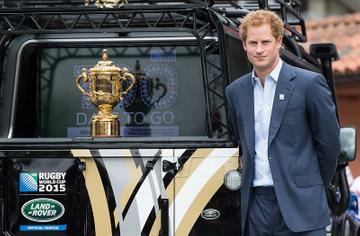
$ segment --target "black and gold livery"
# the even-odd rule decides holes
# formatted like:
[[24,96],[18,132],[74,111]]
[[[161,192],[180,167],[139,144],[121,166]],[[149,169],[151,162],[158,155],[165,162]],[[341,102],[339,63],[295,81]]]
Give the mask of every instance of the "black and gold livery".
[[[281,58],[289,64],[323,73],[335,100],[335,92],[330,63],[337,56],[335,44],[313,44],[309,54],[298,43],[307,41],[304,19],[300,16],[301,0],[252,1],[164,0],[159,1],[123,0],[2,0],[0,4],[0,234],[22,236],[148,236],[196,236],[241,235],[239,210],[241,178],[239,174],[241,150],[237,145],[227,111],[224,89],[230,82],[251,71],[238,31],[241,20],[249,11],[261,8],[274,11],[283,17],[286,30],[281,51]],[[345,172],[348,162],[354,158],[354,135],[345,135],[343,144],[347,146],[339,159],[337,173],[328,192],[329,205],[333,216],[333,235],[341,234],[344,230],[349,194]],[[92,71],[103,49],[107,49],[108,55],[113,62],[102,60],[113,68],[123,68],[119,76],[118,70]],[[98,111],[96,107],[105,103],[104,112],[111,118],[93,122],[106,128],[96,134],[91,131],[92,118]],[[76,77],[86,95],[79,92],[75,85]],[[92,84],[84,82],[87,70],[92,78]],[[99,99],[101,93],[114,94],[106,99]],[[351,231],[360,228],[352,220]],[[118,80],[118,76],[130,78]]]
[[[4,221],[7,232],[17,235],[38,235],[39,231],[30,228],[51,226],[53,230],[42,230],[42,235],[158,235],[161,230],[161,221],[163,206],[161,202],[167,200],[169,228],[170,235],[202,235],[205,231],[209,231],[209,235],[228,235],[228,233],[239,233],[239,228],[231,226],[239,220],[236,215],[239,211],[239,193],[235,193],[225,188],[223,184],[223,180],[225,173],[238,167],[238,148],[199,148],[197,149],[72,149],[68,151],[55,151],[46,150],[47,156],[34,156],[37,152],[23,154],[19,152],[4,152],[8,159],[2,164],[13,167],[3,174],[9,177],[3,180],[6,187],[4,202],[6,209],[4,217],[10,221]],[[60,202],[65,208],[65,213],[58,219],[46,222],[41,222],[36,219],[30,220],[25,218],[20,209],[27,201],[41,198],[54,199]],[[37,191],[24,191],[19,189],[23,182],[19,176],[25,173],[39,176],[48,173],[64,173],[65,191],[60,192],[53,188],[52,191],[44,192],[38,191],[41,181],[37,178]],[[182,168],[163,171],[164,160],[173,162],[180,159]],[[208,209],[215,211],[219,215],[211,216],[203,216]],[[222,229],[214,226],[229,224]],[[10,196],[19,196],[16,200]],[[63,231],[59,226],[65,226]]]

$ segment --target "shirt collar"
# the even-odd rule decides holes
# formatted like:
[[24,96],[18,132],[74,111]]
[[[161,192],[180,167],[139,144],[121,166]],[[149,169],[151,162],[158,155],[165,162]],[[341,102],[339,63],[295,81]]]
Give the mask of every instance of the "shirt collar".
[[[276,83],[278,80],[281,69],[283,63],[281,59],[279,57],[279,60],[276,66],[271,72],[268,76],[270,76]],[[252,80],[252,84],[254,87],[255,81],[258,78],[255,76],[255,72],[256,71],[252,70],[252,78],[251,82]]]

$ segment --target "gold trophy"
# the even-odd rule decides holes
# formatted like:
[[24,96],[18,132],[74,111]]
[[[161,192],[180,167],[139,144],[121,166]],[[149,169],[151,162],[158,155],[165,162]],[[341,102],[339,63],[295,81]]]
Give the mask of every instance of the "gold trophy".
[[[76,78],[76,85],[83,95],[88,96],[90,101],[99,109],[98,113],[92,117],[91,126],[91,137],[119,137],[119,126],[118,115],[112,114],[113,107],[117,105],[132,88],[136,82],[135,77],[131,74],[125,66],[122,70],[120,68],[115,66],[113,62],[108,59],[108,52],[105,48],[102,52],[102,60],[99,61],[95,67],[89,69],[89,75],[84,67],[81,74]],[[89,92],[86,92],[80,85],[82,78],[84,82],[89,82]],[[123,86],[123,81],[127,81],[129,79],[131,80],[131,84],[124,90]]]
[[[129,2],[126,0],[95,0],[97,1],[93,4],[99,8],[109,8],[120,7]],[[92,2],[94,1],[92,0],[84,0],[84,5],[87,6]]]

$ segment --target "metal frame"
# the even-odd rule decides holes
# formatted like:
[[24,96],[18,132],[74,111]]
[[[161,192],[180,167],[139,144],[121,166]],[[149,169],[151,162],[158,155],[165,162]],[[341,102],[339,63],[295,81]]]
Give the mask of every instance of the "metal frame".
[[[9,139],[5,138],[0,138],[0,144],[1,154],[7,156],[11,156],[11,154],[15,154],[14,150],[20,151],[24,151],[24,155],[27,157],[33,157],[34,153],[29,151],[42,150],[46,149],[54,151],[77,149],[85,148],[90,149],[119,149],[124,148],[128,149],[137,148],[228,148],[233,147],[231,143],[228,139],[219,139],[214,142],[213,138],[203,137],[192,137],[176,137],[169,139],[164,139],[160,137],[142,137],[130,138],[126,137],[116,138],[108,138],[92,139],[91,137],[77,138],[72,139],[68,138],[28,138],[24,139],[18,138]],[[39,157],[40,156],[35,153],[35,157]]]
[[[129,32],[130,27],[132,32],[137,31],[141,31],[147,28],[162,30],[169,28],[185,29],[193,31],[199,31],[206,23],[201,21],[199,15],[199,10],[211,7],[211,9],[227,16],[235,18],[244,16],[248,11],[263,8],[278,12],[283,19],[287,30],[297,41],[305,43],[307,39],[304,20],[300,14],[301,1],[297,0],[279,0],[269,3],[269,0],[247,1],[237,1],[231,0],[221,1],[199,0],[178,1],[162,0],[151,0],[147,1],[133,0],[119,8],[115,9],[98,9],[94,7],[84,7],[83,0],[43,0],[39,1],[29,0],[19,0],[3,1],[0,2],[0,34],[44,33],[81,32]],[[6,3],[11,7],[5,7]]]
[[[241,17],[249,11],[261,8],[267,8],[274,11],[278,11],[284,20],[286,28],[297,41],[306,41],[306,35],[304,21],[298,13],[300,4],[299,0],[291,0],[287,1],[277,0],[277,4],[273,3],[269,4],[269,0],[258,0],[258,3],[247,3],[250,1],[234,1],[230,0],[214,2],[206,0],[172,1],[167,0],[149,1],[134,0],[118,9],[100,9],[93,7],[83,7],[83,0],[44,0],[40,1],[26,0],[19,1],[11,0],[12,7],[5,7],[5,1],[0,1],[0,34],[3,38],[7,36],[25,34],[86,33],[98,33],[111,32],[131,38],[131,34],[145,32],[182,32],[195,36],[199,43],[203,64],[203,69],[206,103],[208,113],[207,118],[208,135],[212,138],[212,121],[217,122],[225,130],[219,137],[223,137],[228,134],[228,119],[222,120],[213,115],[216,112],[226,110],[224,94],[211,88],[212,84],[219,80],[225,86],[227,79],[225,58],[220,58],[220,65],[213,65],[208,58],[213,53],[222,53],[223,42],[219,42],[215,45],[205,41],[205,37],[214,36],[220,38],[218,34],[223,34],[221,25],[227,24],[215,14],[227,15],[230,11],[233,17]],[[208,68],[214,68],[219,72],[214,80],[210,81],[207,74]],[[210,94],[224,101],[214,107],[210,107]],[[301,25],[302,32],[297,31],[294,25]],[[293,21],[288,20],[289,11]],[[225,8],[218,8],[225,5]]]
[[0,11],[0,34],[23,34],[28,33],[32,34],[53,33],[58,33],[111,32],[125,33],[139,31],[172,31],[174,28],[185,31],[201,32],[206,23],[201,21],[198,15],[200,13],[197,8],[191,7],[182,8],[178,7],[172,7],[172,9],[163,9],[155,7],[152,9],[141,10],[140,8],[124,7],[120,10],[108,9],[104,10],[92,9],[78,9],[65,11],[57,9],[39,9],[35,11],[20,10],[6,11]]
[[268,0],[264,0],[252,1],[239,1],[229,0],[227,1],[220,1],[225,3],[214,4],[214,9],[230,18],[240,18],[246,15],[249,11],[261,9],[267,9],[278,13],[281,18],[283,19],[285,28],[288,32],[296,41],[301,42],[306,42],[307,38],[304,18],[300,14],[301,0],[274,0],[270,2]]
[[[225,81],[224,77],[226,77],[224,74],[220,65],[215,64],[209,60],[209,56],[213,53],[220,49],[220,44],[213,45],[213,47],[205,52],[205,61],[208,68],[213,68],[214,71],[216,71],[216,77],[209,81],[207,76],[206,91],[208,91],[209,95],[219,99],[221,102],[212,106],[209,103],[210,126],[211,130],[209,132],[210,135],[212,130],[212,122],[219,124],[225,130],[217,136],[222,139],[225,136],[229,134],[229,128],[225,121],[229,122],[226,117],[223,117],[224,120],[221,119],[221,115],[219,118],[214,114],[223,112],[224,115],[226,112],[225,93],[224,95],[225,87]],[[221,91],[217,91],[211,86],[218,83],[220,84]],[[218,63],[222,63],[221,59]]]
[[[203,64],[203,71],[207,112],[207,127],[209,136],[212,137],[212,126],[213,112],[222,108],[225,109],[224,95],[218,93],[210,88],[212,82],[208,78],[207,68],[214,67],[209,62],[207,57],[216,50],[206,51],[211,43],[213,47],[214,42],[208,42],[205,38],[212,37],[218,37],[218,31],[214,26],[220,22],[215,23],[214,21],[219,21],[217,17],[211,16],[214,13],[205,8],[203,4],[176,4],[174,5],[134,5],[126,5],[119,9],[101,9],[87,8],[69,9],[63,10],[55,8],[17,9],[0,9],[0,35],[38,34],[53,33],[77,33],[92,32],[90,33],[107,32],[125,34],[132,34],[135,32],[182,32],[186,34],[193,35],[198,41]],[[214,94],[222,99],[222,105],[213,109],[210,107],[209,94]],[[220,125],[226,129],[221,137],[227,135],[227,125],[224,118]],[[223,75],[223,71],[220,68],[217,80],[226,80]],[[8,137],[13,137],[11,130]],[[217,46],[219,49],[219,42],[216,42]],[[132,38],[127,35],[127,39]],[[221,82],[225,85],[225,81]]]
[[[27,7],[48,6],[84,6],[84,0],[0,0],[0,7],[3,5],[9,7]],[[191,3],[200,4],[206,6],[210,5],[213,1],[205,0],[185,0],[181,1],[177,0],[130,0],[125,4],[130,5],[128,4],[134,5],[138,4],[145,5],[153,5],[171,3],[169,4],[180,3]],[[91,1],[95,2],[95,0]]]

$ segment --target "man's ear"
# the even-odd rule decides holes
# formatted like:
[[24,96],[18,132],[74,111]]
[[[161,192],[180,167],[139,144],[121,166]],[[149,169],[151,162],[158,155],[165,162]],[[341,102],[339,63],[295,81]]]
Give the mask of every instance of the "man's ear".
[[245,41],[242,41],[242,45],[244,50],[247,51],[246,46],[246,45]]
[[280,48],[282,44],[282,42],[283,36],[278,36],[276,39],[277,45],[279,49],[280,49]]

